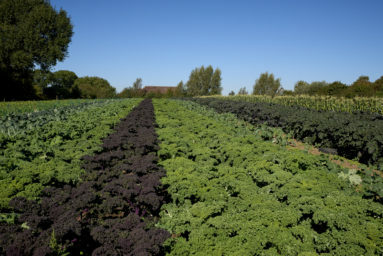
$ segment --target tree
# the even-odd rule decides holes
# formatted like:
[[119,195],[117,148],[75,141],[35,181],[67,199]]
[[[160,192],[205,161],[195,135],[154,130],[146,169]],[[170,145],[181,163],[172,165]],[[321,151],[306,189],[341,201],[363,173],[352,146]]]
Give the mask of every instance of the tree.
[[73,34],[73,27],[68,17],[66,12],[62,9],[58,11],[53,8],[47,0],[0,0],[0,82],[6,100],[32,98],[34,93],[32,85],[33,81],[33,70],[35,66],[39,66],[44,71],[48,70],[58,62],[56,61],[62,61],[66,56],[69,43]]
[[130,98],[134,97],[134,91],[131,87],[128,87],[124,88],[121,92],[117,94],[117,97],[122,98]]
[[370,85],[372,83],[369,81],[369,77],[367,76],[361,76],[350,86],[362,86],[366,87]]
[[374,95],[373,88],[373,83],[370,82],[368,76],[360,76],[348,89],[347,95],[345,96],[349,97],[362,96],[367,97],[372,96]]
[[39,99],[53,99],[58,98],[62,99],[67,98],[79,98],[80,94],[77,87],[74,86],[74,82],[78,77],[74,72],[66,70],[60,70],[53,73],[49,71],[45,71],[40,69],[36,69],[33,73],[33,86]]
[[377,96],[382,97],[383,95],[383,76],[380,77],[380,78],[376,80],[373,84],[374,94],[374,96]]
[[253,88],[253,95],[267,95],[272,96],[279,95],[281,94],[283,89],[280,83],[280,78],[274,80],[274,76],[271,72],[269,75],[267,71],[266,73],[262,73],[259,78],[256,81]]
[[302,80],[301,80],[297,82],[296,82],[294,86],[294,93],[297,94],[308,94],[309,89],[310,85],[310,84]]
[[344,84],[339,81],[336,81],[323,87],[319,90],[319,94],[323,95],[336,96],[344,96],[346,91],[348,87]]
[[43,89],[45,89],[49,84],[51,80],[52,73],[49,71],[44,71],[40,69],[36,69],[33,73],[33,85],[41,87]]
[[177,97],[184,96],[186,93],[186,89],[184,84],[183,81],[180,81],[177,86],[176,93],[177,94],[174,96],[179,96]]
[[316,95],[320,94],[321,89],[324,87],[328,86],[328,83],[325,81],[316,81],[312,82],[309,86],[307,93],[310,95]]
[[210,81],[210,90],[208,91],[208,95],[221,95],[222,90],[221,83],[221,70],[217,68],[214,72]]
[[291,90],[283,90],[281,95],[284,96],[293,96],[294,94],[295,93]]
[[193,96],[206,95],[210,95],[221,94],[222,89],[221,84],[221,72],[219,68],[215,70],[210,66],[206,67],[202,66],[199,68],[197,68],[192,71],[189,77],[189,81],[186,84],[186,90],[188,95]]
[[235,94],[235,92],[233,90],[229,92],[231,93],[227,94],[230,96],[234,96]]
[[40,69],[36,69],[33,73],[33,83],[32,81],[34,92],[38,99],[48,99],[44,92],[50,83],[52,74],[50,71],[44,71]]
[[142,80],[141,78],[137,78],[135,82],[134,82],[132,87],[134,91],[135,90],[139,90],[142,89]]
[[240,88],[240,90],[238,91],[238,95],[248,95],[248,90],[247,92],[246,87],[244,87]]
[[135,82],[133,83],[132,87],[133,97],[145,97],[146,92],[142,89],[142,80],[141,78],[137,78]]
[[74,72],[65,70],[61,70],[51,74],[50,79],[50,87],[46,87],[44,91],[46,95],[50,98],[57,98],[61,99],[70,98],[75,98],[80,97],[78,90],[74,85],[75,82],[78,77],[77,76]]
[[111,98],[116,96],[116,89],[110,85],[108,81],[102,78],[96,77],[83,77],[75,80],[74,85],[74,86],[78,88],[79,92],[80,92],[81,98]]
[[127,98],[140,97],[144,97],[146,93],[145,92],[142,88],[142,79],[138,77],[131,87],[127,87],[122,90],[117,96],[121,98]]

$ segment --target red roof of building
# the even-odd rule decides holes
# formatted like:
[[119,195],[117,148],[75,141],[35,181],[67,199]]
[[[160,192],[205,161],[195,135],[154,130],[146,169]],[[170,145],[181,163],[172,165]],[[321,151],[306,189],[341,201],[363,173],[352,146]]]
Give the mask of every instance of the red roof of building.
[[174,91],[178,88],[177,87],[161,86],[146,86],[142,89],[146,92],[160,93],[163,94],[167,93],[169,89],[170,90]]

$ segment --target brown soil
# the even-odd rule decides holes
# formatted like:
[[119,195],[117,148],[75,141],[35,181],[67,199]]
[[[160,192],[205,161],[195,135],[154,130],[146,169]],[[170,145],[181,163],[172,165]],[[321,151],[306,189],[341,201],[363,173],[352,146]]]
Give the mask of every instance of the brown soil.
[[[342,157],[340,161],[339,156],[337,156],[325,153],[319,151],[319,149],[314,147],[315,146],[308,145],[294,139],[291,139],[291,142],[289,146],[287,146],[287,149],[292,149],[307,150],[309,154],[315,155],[319,155],[323,154],[328,156],[330,161],[344,168],[351,169],[361,170],[362,168],[357,164],[352,161]],[[383,172],[377,170],[373,170],[373,172],[379,175],[383,178]]]

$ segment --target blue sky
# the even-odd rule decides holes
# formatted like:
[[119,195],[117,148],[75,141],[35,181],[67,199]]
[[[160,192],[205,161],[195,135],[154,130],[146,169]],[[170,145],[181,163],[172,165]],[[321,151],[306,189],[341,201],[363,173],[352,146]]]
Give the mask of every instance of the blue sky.
[[52,70],[72,70],[79,76],[97,76],[105,78],[119,91],[133,83],[137,77],[142,77],[144,85],[176,86],[179,81],[187,81],[192,69],[201,65],[219,67],[222,72],[223,94],[227,94],[233,89],[236,93],[243,85],[251,92],[253,84],[262,72],[270,72],[280,79],[284,89],[292,89],[298,80],[313,81],[339,81],[349,84],[356,80],[360,75],[368,75],[373,82],[383,75],[383,19],[381,15],[383,8],[383,1],[379,0],[331,0],[266,0],[260,1],[188,0],[110,0],[51,0],[51,4],[58,9],[62,8],[68,12],[74,26],[74,33],[67,58]]

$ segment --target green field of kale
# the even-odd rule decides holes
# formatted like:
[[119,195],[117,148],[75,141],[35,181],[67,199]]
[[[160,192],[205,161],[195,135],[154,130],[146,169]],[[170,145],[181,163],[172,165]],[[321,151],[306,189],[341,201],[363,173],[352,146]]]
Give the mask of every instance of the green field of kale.
[[0,168],[0,207],[6,209],[11,198],[20,196],[36,200],[44,187],[58,183],[70,183],[77,182],[83,172],[80,159],[83,156],[94,152],[98,150],[102,138],[106,137],[117,122],[124,117],[140,100],[110,101],[84,102],[67,107],[65,103],[58,108],[47,109],[37,112],[5,115],[1,117],[0,142],[1,151],[0,156],[1,161]]
[[350,159],[356,159],[365,164],[374,165],[383,171],[383,116],[375,113],[351,113],[328,111],[320,111],[299,106],[289,106],[272,103],[260,102],[255,103],[211,98],[195,98],[195,102],[214,108],[218,113],[233,113],[239,118],[245,120],[254,125],[265,124],[269,126],[282,128],[287,133],[291,133],[296,139],[301,140],[321,148],[326,148],[340,155]]
[[92,101],[85,99],[71,99],[67,100],[56,100],[34,101],[26,101],[4,102],[0,102],[0,117],[9,114],[14,114],[25,113],[38,112],[43,110],[47,110],[51,109],[60,108],[64,106],[72,106],[77,105],[83,103],[95,102],[101,100],[92,100]]
[[[283,113],[290,113],[288,109],[280,108],[281,113],[275,112],[278,121],[267,119],[266,126],[264,120],[274,108],[270,102],[265,105],[236,105],[242,102],[211,99],[179,100],[161,99],[127,99],[55,103],[38,110],[3,111],[0,120],[0,254],[13,255],[260,255],[383,255],[383,179],[378,172],[371,170],[381,163],[380,135],[368,137],[370,143],[377,143],[377,147],[361,151],[365,146],[363,141],[354,145],[363,154],[358,158],[371,167],[361,164],[356,170],[342,167],[331,161],[327,154],[313,155],[304,150],[287,147],[289,135],[285,127],[293,127],[291,119],[284,118]],[[313,144],[314,131],[323,134],[317,136],[329,149],[332,141],[346,136],[339,130],[333,135],[330,114],[322,111],[323,116],[313,114],[294,126],[311,127],[313,132],[302,135],[305,128],[293,130],[302,133],[301,139]],[[368,129],[378,129],[381,121],[374,113],[358,119],[352,114],[338,113],[340,121],[349,123],[348,132],[356,132],[360,122],[368,122]],[[317,127],[306,122],[327,117],[327,122]],[[309,112],[303,108],[295,107],[296,120]]]
[[166,245],[170,247],[170,254],[181,255],[185,252],[200,255],[314,255],[318,254],[339,255],[374,255],[383,253],[382,227],[382,205],[363,198],[363,194],[355,191],[357,176],[331,163],[323,157],[312,156],[300,151],[288,151],[283,147],[269,142],[265,142],[243,123],[228,115],[220,115],[189,102],[162,102],[155,103],[159,137],[162,142],[160,152],[161,163],[167,171],[167,177],[162,180],[167,187],[173,202],[164,206],[159,225],[174,234],[174,238],[167,241]]

